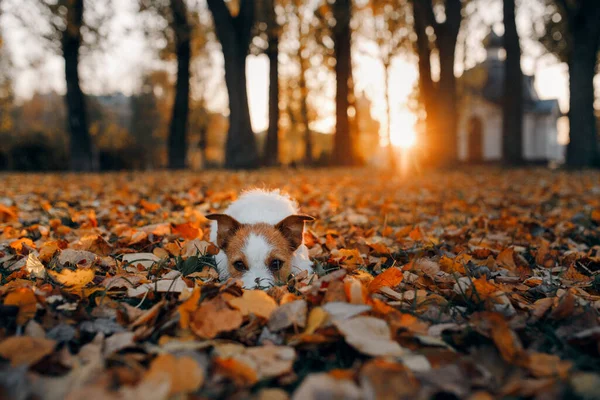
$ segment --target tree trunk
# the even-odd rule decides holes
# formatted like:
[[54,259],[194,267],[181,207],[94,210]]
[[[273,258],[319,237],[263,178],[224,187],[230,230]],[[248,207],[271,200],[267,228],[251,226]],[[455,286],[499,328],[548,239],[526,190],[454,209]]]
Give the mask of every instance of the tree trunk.
[[461,13],[462,5],[460,0],[446,0],[446,22],[439,24],[435,24],[439,27],[436,31],[440,66],[440,79],[437,92],[438,101],[437,105],[440,110],[441,119],[437,122],[444,128],[438,130],[438,142],[441,147],[438,150],[439,158],[437,162],[438,166],[450,166],[456,163],[458,159],[458,108],[457,81],[454,72],[456,58],[455,56],[457,40],[462,18]]
[[387,141],[387,148],[389,160],[389,166],[392,171],[395,171],[397,166],[395,153],[391,137],[391,112],[389,91],[390,63],[384,63],[384,84],[386,109],[387,127],[386,131]]
[[572,47],[569,55],[570,99],[569,121],[570,129],[570,141],[567,147],[566,161],[568,166],[573,168],[596,167],[600,166],[600,153],[594,106],[595,97],[593,81],[598,60],[597,56],[600,45],[600,3],[596,0],[582,0],[576,5],[567,5],[568,21],[571,37]]
[[593,105],[595,100],[593,80],[595,75],[595,69],[597,58],[598,44],[591,41],[585,29],[576,29],[573,33],[572,51],[569,63],[570,89],[570,109],[569,113],[570,133],[570,141],[567,147],[567,153],[566,162],[569,167],[578,168],[598,166],[599,162],[598,139],[596,125],[596,119]]
[[426,33],[427,23],[425,15],[424,4],[419,1],[414,1],[413,5],[414,15],[414,27],[416,35],[415,50],[418,56],[418,64],[419,78],[418,82],[419,92],[419,98],[425,112],[425,126],[424,137],[420,138],[418,146],[426,150],[422,157],[425,164],[430,164],[433,158],[429,150],[433,148],[434,143],[434,139],[437,135],[436,123],[437,119],[436,114],[437,108],[435,105],[435,90],[431,73],[431,51],[429,41]]
[[297,13],[298,23],[299,57],[300,74],[299,75],[299,87],[301,95],[301,102],[300,106],[301,120],[304,127],[305,148],[304,163],[308,165],[313,164],[313,148],[311,132],[309,125],[308,90],[306,80],[306,74],[308,70],[308,60],[303,55],[306,48],[302,35],[302,19],[299,9]]
[[65,76],[67,89],[65,99],[67,109],[70,134],[70,169],[76,171],[93,171],[98,169],[99,163],[93,145],[92,139],[89,133],[85,97],[81,89],[78,70],[79,60],[79,51],[81,44],[81,27],[83,22],[84,0],[73,0],[67,8],[67,25],[62,38],[62,50],[65,63]]
[[522,143],[523,119],[523,111],[524,107],[523,96],[523,76],[521,68],[521,52],[518,33],[516,25],[515,4],[515,0],[504,0],[503,3],[505,34],[504,35],[504,45],[506,52],[503,101],[503,158],[505,163],[509,165],[520,165],[523,161],[523,147]]
[[306,66],[306,61],[301,57],[300,64],[301,62],[301,68],[299,80],[299,85],[301,93],[301,119],[304,127],[305,147],[305,153],[304,160],[305,164],[309,165],[313,164],[313,146],[311,132],[309,124],[308,106],[308,102],[307,98],[308,94],[308,89],[306,83],[305,74],[307,69]]
[[259,161],[254,133],[252,129],[249,110],[246,82],[246,59],[251,38],[251,31],[254,20],[254,5],[252,0],[241,0],[239,14],[233,18],[223,0],[206,0],[214,20],[216,33],[223,50],[225,65],[225,78],[229,99],[230,114],[229,119],[229,128],[226,146],[226,156],[225,167],[232,169],[242,169],[257,168]]
[[187,145],[187,132],[189,109],[190,75],[191,43],[191,29],[187,19],[187,10],[184,0],[171,0],[171,10],[173,17],[173,31],[175,32],[176,52],[178,66],[175,98],[173,106],[168,143],[168,165],[170,169],[183,169],[186,167]]
[[271,166],[279,164],[279,141],[278,137],[279,131],[279,118],[280,114],[279,109],[279,75],[278,71],[279,39],[276,37],[272,37],[269,44],[268,55],[270,68],[269,73],[269,125],[263,153],[263,165]]
[[349,105],[349,82],[351,70],[351,33],[350,29],[351,9],[351,0],[337,0],[333,5],[334,15],[336,22],[334,30],[334,47],[336,62],[335,68],[336,80],[336,130],[334,139],[333,162],[336,165],[353,165],[355,162],[351,140],[348,111]]
[[[427,162],[431,166],[442,167],[456,164],[458,157],[457,145],[458,135],[457,83],[454,73],[456,44],[462,18],[461,14],[462,4],[460,0],[446,0],[445,5],[446,20],[441,23],[437,22],[434,15],[433,4],[431,0],[413,0],[417,53],[419,57],[419,88],[421,92],[421,99],[427,115],[426,124],[426,137],[423,139]],[[440,81],[435,86],[432,80],[430,58],[431,54],[428,37],[426,31],[429,26],[433,26],[436,37],[436,45],[439,54],[440,74]]]

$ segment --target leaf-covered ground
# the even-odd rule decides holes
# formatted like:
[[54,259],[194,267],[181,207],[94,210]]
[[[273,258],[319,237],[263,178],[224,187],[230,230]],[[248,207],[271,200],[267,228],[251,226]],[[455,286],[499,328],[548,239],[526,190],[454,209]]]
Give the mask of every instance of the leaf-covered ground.
[[[499,398],[597,398],[600,385],[600,174],[470,168],[464,171],[417,175],[401,179],[372,170],[336,170],[182,173],[131,173],[100,175],[0,175],[0,399],[107,399],[218,398],[296,399],[339,398],[356,399]],[[316,265],[316,274],[293,276],[270,290],[243,290],[237,281],[218,282],[205,213],[224,209],[242,190],[254,187],[281,188],[298,200],[303,212],[319,217],[304,236]]]

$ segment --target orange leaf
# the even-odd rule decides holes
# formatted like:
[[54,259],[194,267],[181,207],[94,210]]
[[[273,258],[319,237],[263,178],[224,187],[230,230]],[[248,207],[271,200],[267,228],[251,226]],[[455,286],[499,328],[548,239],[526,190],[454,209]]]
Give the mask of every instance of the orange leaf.
[[179,321],[181,329],[188,329],[193,315],[198,307],[198,303],[200,299],[200,288],[198,287],[194,289],[194,290],[191,296],[184,302],[178,306],[178,311],[180,315],[180,319]]
[[223,358],[217,357],[214,361],[218,374],[219,373],[228,377],[236,384],[240,386],[251,386],[258,382],[258,376],[256,371],[252,367],[241,361],[231,358]]
[[229,300],[227,304],[241,311],[242,315],[246,316],[252,314],[268,320],[272,312],[277,308],[277,304],[274,299],[269,296],[268,294],[261,290],[245,290],[242,296]]
[[485,300],[493,295],[498,291],[498,287],[492,283],[488,281],[484,275],[479,278],[473,280],[473,285],[478,295],[481,300]]
[[25,245],[31,248],[35,248],[35,246],[32,240],[28,238],[22,238],[14,241],[10,243],[10,247],[14,249],[17,253],[20,253],[23,249],[23,245]]
[[18,288],[7,295],[4,301],[4,305],[10,305],[19,307],[19,311],[17,317],[17,325],[23,325],[35,316],[37,307],[37,300],[32,289],[28,288]]
[[15,211],[14,212],[12,208],[5,206],[6,205],[0,203],[0,221],[8,221],[12,220],[17,219],[17,215]]
[[518,268],[517,267],[514,261],[514,249],[512,248],[506,248],[497,256],[496,261],[502,266],[512,271],[516,270]]
[[153,360],[147,373],[144,380],[159,381],[165,377],[168,377],[171,383],[170,388],[170,396],[183,393],[195,392],[201,387],[204,380],[204,374],[203,370],[194,359],[188,356],[184,356],[177,358],[169,353],[160,355]]
[[192,240],[197,238],[202,239],[202,231],[193,225],[189,222],[181,224],[175,225],[172,226],[172,230],[173,234],[179,235],[181,237],[188,240]]
[[442,270],[447,273],[453,274],[454,273],[465,274],[465,270],[464,265],[454,259],[450,258],[446,256],[442,256],[439,261],[440,266]]
[[373,250],[373,253],[378,254],[389,254],[390,252],[389,248],[385,245],[382,243],[372,243],[367,245]]
[[342,266],[351,271],[355,269],[364,264],[364,262],[361,256],[359,251],[356,249],[341,249],[331,253],[337,263],[338,262]]
[[371,282],[368,287],[368,292],[372,293],[378,290],[382,287],[394,287],[401,283],[403,278],[403,273],[401,269],[394,267],[390,267],[376,277]]
[[19,337],[9,337],[0,343],[0,356],[9,360],[10,360],[12,366],[25,365],[32,365],[36,363],[46,356],[53,352],[55,345],[55,341],[43,338],[38,338],[27,336],[21,336]]
[[143,199],[140,202],[140,206],[146,211],[150,212],[154,212],[158,210],[160,208],[160,204],[154,203],[149,202]]
[[190,326],[193,332],[201,338],[210,339],[216,337],[219,333],[233,330],[238,328],[242,325],[243,321],[242,313],[238,310],[231,309],[221,297],[218,297],[208,301],[204,301],[194,314]]
[[559,376],[562,379],[566,379],[570,370],[573,365],[570,361],[563,361],[558,356],[541,353],[534,353],[536,352],[528,354],[527,361],[525,366],[530,370],[533,375],[539,378]]
[[411,231],[410,232],[408,235],[413,241],[422,241],[424,240],[424,236],[419,226],[417,226]]

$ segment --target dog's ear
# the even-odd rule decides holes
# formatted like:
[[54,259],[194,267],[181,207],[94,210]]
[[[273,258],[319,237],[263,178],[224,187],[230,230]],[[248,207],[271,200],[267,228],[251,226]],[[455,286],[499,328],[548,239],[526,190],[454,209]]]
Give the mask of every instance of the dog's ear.
[[217,246],[222,249],[226,248],[227,243],[230,238],[242,225],[237,220],[230,216],[225,214],[210,214],[205,216],[207,219],[217,221]]
[[278,229],[290,243],[293,250],[296,250],[302,243],[303,239],[303,235],[304,223],[307,221],[313,221],[315,218],[311,216],[299,214],[297,215],[292,215],[287,217],[275,225],[276,229]]

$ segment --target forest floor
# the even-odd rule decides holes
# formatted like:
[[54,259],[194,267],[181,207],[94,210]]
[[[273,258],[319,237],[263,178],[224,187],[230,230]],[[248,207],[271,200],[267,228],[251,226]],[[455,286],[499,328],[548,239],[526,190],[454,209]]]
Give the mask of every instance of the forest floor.
[[[600,172],[567,173],[540,169],[504,171],[492,168],[472,168],[462,171],[416,174],[405,180],[370,169],[187,173],[171,172],[92,175],[46,174],[0,174],[0,399],[127,399],[200,398],[315,399],[319,398],[372,399],[458,398],[487,399],[502,397],[546,398],[598,398],[600,379]],[[304,236],[316,266],[316,274],[300,274],[268,290],[243,290],[237,281],[219,282],[214,266],[214,247],[208,243],[208,212],[223,210],[244,188],[280,188],[298,200],[303,212],[317,217]]]

